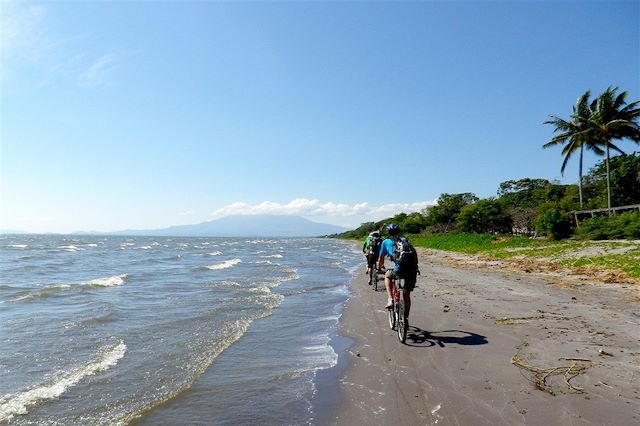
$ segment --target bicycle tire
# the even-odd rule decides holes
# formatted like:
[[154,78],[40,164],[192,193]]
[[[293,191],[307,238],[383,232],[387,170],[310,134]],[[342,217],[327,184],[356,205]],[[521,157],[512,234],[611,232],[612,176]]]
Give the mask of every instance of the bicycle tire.
[[395,329],[396,321],[395,322],[396,317],[395,310],[396,310],[395,303],[393,307],[386,310],[388,310],[388,316],[390,329],[394,330]]
[[401,293],[400,298],[398,305],[398,313],[396,329],[397,331],[399,341],[404,344],[406,341],[408,325],[408,320],[405,316],[405,311],[404,300],[402,299],[403,295]]
[[379,279],[377,271],[375,273],[374,271],[373,282],[373,290],[377,292],[378,288],[378,283]]

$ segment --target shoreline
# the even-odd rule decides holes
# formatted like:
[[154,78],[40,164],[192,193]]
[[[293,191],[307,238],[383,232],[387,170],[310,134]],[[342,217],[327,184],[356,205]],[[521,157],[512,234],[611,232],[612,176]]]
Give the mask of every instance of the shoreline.
[[419,249],[422,275],[412,296],[413,303],[407,345],[402,345],[388,325],[384,305],[386,297],[384,290],[375,292],[367,285],[365,275],[358,271],[350,283],[352,294],[339,321],[338,333],[355,342],[346,350],[347,368],[339,377],[339,404],[336,416],[321,424],[544,424],[632,424],[640,421],[640,356],[638,331],[640,316],[635,295],[638,289],[625,283],[602,283],[593,278],[563,276],[562,272],[519,271],[496,264],[485,264],[471,256]]

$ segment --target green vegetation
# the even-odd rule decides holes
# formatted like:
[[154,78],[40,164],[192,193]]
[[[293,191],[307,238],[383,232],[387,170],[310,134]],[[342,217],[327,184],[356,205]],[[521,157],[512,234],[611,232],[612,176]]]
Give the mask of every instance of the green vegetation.
[[576,229],[576,237],[581,239],[588,240],[634,239],[640,239],[640,213],[632,212],[627,212],[615,215],[599,217],[595,217],[581,223],[580,227]]
[[[579,185],[565,185],[543,179],[524,178],[500,183],[496,197],[481,199],[472,193],[442,194],[435,205],[415,213],[398,215],[376,222],[364,223],[357,228],[339,235],[343,238],[362,239],[373,230],[384,231],[386,224],[393,223],[399,225],[403,234],[409,234],[415,245],[421,247],[483,255],[503,259],[519,256],[544,259],[551,262],[574,267],[593,265],[600,268],[621,270],[632,276],[640,277],[640,247],[635,243],[599,242],[587,240],[640,239],[640,215],[638,211],[617,212],[612,210],[576,223],[573,212],[585,209],[593,210],[640,204],[640,155],[633,153],[627,155],[612,142],[625,139],[640,145],[640,101],[626,104],[627,92],[617,93],[618,88],[611,87],[592,101],[590,91],[586,91],[577,101],[568,120],[553,115],[544,123],[553,125],[555,136],[542,147],[563,146],[561,173],[574,154],[579,153]],[[596,155],[605,157],[584,175],[582,167],[585,148]],[[611,158],[610,149],[620,154]],[[546,240],[530,238],[534,236],[545,236]]]
[[546,241],[514,236],[500,236],[485,234],[440,234],[436,235],[410,235],[413,244],[418,247],[480,255],[498,259],[520,258],[545,261],[568,267],[595,267],[599,269],[622,271],[632,277],[640,277],[640,244],[629,242],[602,242],[567,240],[563,241]]
[[640,144],[640,126],[638,122],[640,115],[640,100],[627,105],[626,100],[628,93],[623,92],[617,95],[618,87],[610,87],[594,100],[590,102],[590,91],[585,92],[577,101],[569,120],[565,120],[552,115],[545,123],[554,125],[556,134],[543,148],[565,143],[562,153],[564,160],[561,167],[562,174],[568,161],[574,152],[580,150],[579,178],[580,194],[580,206],[583,206],[582,193],[582,165],[584,148],[590,149],[598,155],[606,154],[606,173],[607,207],[612,208],[610,173],[610,149],[613,149],[621,154],[625,153],[612,142],[618,140],[627,139]]
[[[640,204],[640,155],[633,153],[628,155],[612,142],[625,139],[640,145],[640,101],[626,104],[627,92],[617,93],[619,88],[611,87],[593,101],[589,90],[579,98],[568,120],[553,115],[544,123],[553,125],[555,136],[542,147],[547,148],[561,144],[563,157],[561,173],[574,153],[580,152],[579,177],[578,185],[565,185],[544,179],[524,178],[500,183],[496,197],[481,199],[472,193],[442,194],[436,204],[418,213],[402,214],[376,222],[369,222],[338,236],[345,238],[362,238],[375,229],[383,231],[386,224],[397,223],[404,233],[427,235],[455,233],[467,233],[509,234],[525,236],[543,236],[550,240],[561,240],[575,236],[579,239],[639,239],[639,214],[609,211],[610,215],[585,219],[584,213],[578,224],[573,212],[585,209],[591,210]],[[582,168],[584,149],[604,157],[583,177]],[[610,158],[610,149],[620,154]]]

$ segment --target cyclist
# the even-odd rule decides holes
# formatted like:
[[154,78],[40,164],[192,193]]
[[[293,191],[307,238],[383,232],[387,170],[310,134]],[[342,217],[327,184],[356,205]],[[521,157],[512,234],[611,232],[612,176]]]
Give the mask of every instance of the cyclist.
[[372,283],[372,274],[376,271],[372,269],[376,267],[382,241],[380,234],[377,230],[370,233],[364,241],[362,250],[365,255],[367,259],[367,269],[366,274],[369,275],[369,280],[368,284],[371,285]]
[[[388,309],[393,306],[392,291],[392,281],[400,276],[405,279],[403,297],[405,305],[405,311],[406,317],[408,317],[411,304],[411,293],[415,286],[417,275],[419,273],[417,255],[415,251],[406,238],[400,237],[400,229],[398,225],[394,224],[389,224],[386,228],[388,237],[382,243],[380,254],[378,260],[378,269],[383,269],[385,256],[389,256],[394,263],[394,267],[385,273],[385,285],[388,296],[387,305],[384,307]],[[407,250],[411,250],[411,255],[404,258],[410,261],[410,265],[402,264],[399,246],[402,246],[402,242],[406,242]],[[401,263],[405,271],[400,272]]]

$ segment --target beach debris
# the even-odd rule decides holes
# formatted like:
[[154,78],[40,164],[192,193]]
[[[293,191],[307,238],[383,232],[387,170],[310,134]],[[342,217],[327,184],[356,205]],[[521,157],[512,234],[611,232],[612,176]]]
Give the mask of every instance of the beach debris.
[[505,316],[499,319],[495,320],[495,323],[501,325],[513,325],[522,324],[527,322],[532,319],[536,319],[541,318],[537,316],[527,317],[519,317],[509,318]]
[[356,357],[361,357],[361,355],[358,351],[356,354]]
[[613,356],[615,356],[612,353],[608,352],[601,348],[597,350],[600,355]]
[[511,363],[519,368],[522,375],[533,384],[535,388],[548,393],[552,395],[556,394],[547,382],[547,379],[553,376],[562,375],[565,383],[570,391],[574,393],[584,393],[584,389],[574,386],[571,382],[572,379],[586,371],[594,363],[590,360],[585,358],[565,357],[559,358],[559,361],[570,361],[571,365],[565,365],[554,367],[545,368],[533,366],[527,363],[518,351],[511,359]]
[[450,310],[450,309],[449,305],[445,304],[443,307],[443,312],[449,312]]

